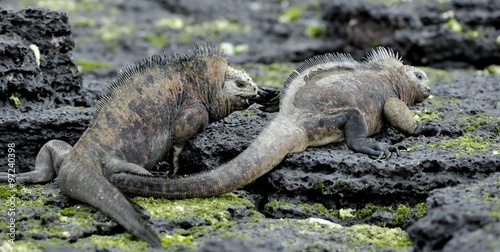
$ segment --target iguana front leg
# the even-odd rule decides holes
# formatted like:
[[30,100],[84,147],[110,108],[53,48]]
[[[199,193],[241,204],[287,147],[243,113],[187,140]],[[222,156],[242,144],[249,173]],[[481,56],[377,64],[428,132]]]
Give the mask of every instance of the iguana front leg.
[[[46,183],[52,180],[57,176],[60,167],[65,158],[72,148],[70,144],[60,140],[51,140],[44,145],[40,150],[36,158],[35,165],[35,169],[29,172],[17,174],[16,177],[16,182],[21,183]],[[0,175],[0,182],[7,182],[8,173],[2,172]]]
[[176,117],[174,122],[173,141],[173,170],[171,175],[176,175],[178,171],[179,167],[179,159],[185,145],[188,140],[201,131],[205,129],[209,122],[209,116],[207,111],[205,107],[200,103],[194,103],[181,111]]
[[449,133],[449,130],[441,130],[438,126],[424,125],[418,125],[415,120],[411,111],[404,102],[396,98],[391,97],[386,100],[384,106],[384,115],[390,125],[394,127],[403,133],[410,136],[423,135],[432,136],[439,135],[442,131]]

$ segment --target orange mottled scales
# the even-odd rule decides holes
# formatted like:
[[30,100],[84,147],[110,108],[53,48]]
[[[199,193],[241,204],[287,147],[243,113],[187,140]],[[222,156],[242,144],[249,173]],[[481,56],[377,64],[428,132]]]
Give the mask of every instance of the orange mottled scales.
[[[135,210],[133,205],[108,179],[114,174],[140,174],[144,176],[151,176],[150,170],[160,161],[169,159],[173,167],[173,175],[177,172],[179,156],[187,140],[204,129],[211,122],[221,119],[236,110],[246,109],[257,96],[259,90],[250,77],[243,71],[228,66],[223,54],[214,44],[199,45],[186,55],[154,55],[127,67],[120,72],[115,80],[110,83],[108,93],[101,98],[96,112],[88,128],[73,147],[64,141],[52,140],[43,146],[37,156],[34,171],[17,175],[17,181],[24,183],[42,183],[50,181],[57,176],[63,193],[73,198],[92,205],[115,220],[129,232],[155,247],[162,247],[159,238]],[[7,174],[1,173],[0,182],[7,182]]]

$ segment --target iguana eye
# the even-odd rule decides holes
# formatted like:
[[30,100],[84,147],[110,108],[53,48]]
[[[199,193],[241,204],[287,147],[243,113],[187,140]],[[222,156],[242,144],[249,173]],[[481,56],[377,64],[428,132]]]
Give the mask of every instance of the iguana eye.
[[237,82],[236,80],[236,85],[238,88],[242,88],[246,86],[245,84],[246,83],[240,80],[238,80]]

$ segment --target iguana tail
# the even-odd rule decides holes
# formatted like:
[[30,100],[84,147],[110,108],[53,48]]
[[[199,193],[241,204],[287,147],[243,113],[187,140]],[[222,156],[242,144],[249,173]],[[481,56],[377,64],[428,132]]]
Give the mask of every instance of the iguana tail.
[[[112,218],[129,232],[135,236],[147,242],[154,247],[162,247],[161,243],[157,235],[136,211],[128,199],[103,176],[97,173],[92,169],[83,169],[80,166],[77,171],[72,167],[63,167],[67,165],[73,166],[75,163],[86,164],[87,160],[75,160],[63,163],[58,175],[60,188],[64,194],[95,207],[108,216]],[[76,157],[79,158],[86,158],[84,157]]]
[[185,177],[172,179],[120,173],[111,176],[110,180],[120,191],[137,195],[159,197],[176,199],[183,198],[208,197],[221,194],[241,187],[253,181],[269,171],[281,162],[288,153],[303,150],[306,146],[307,136],[304,130],[294,122],[279,115],[272,121],[246,150],[230,161],[210,171],[199,173]]

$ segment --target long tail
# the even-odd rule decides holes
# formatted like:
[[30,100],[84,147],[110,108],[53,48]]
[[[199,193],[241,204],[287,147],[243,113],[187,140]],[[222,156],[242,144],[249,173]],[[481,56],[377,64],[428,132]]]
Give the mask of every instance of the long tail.
[[75,199],[79,200],[95,207],[105,214],[112,218],[129,232],[135,236],[147,242],[154,247],[162,247],[161,243],[157,235],[136,211],[132,205],[125,196],[108,181],[105,177],[100,174],[95,173],[92,169],[80,169],[76,172],[70,169],[64,169],[70,167],[61,167],[59,174],[59,184],[62,192]]
[[298,127],[296,123],[278,115],[278,116],[270,123],[247,149],[229,162],[209,171],[174,179],[154,177],[122,173],[116,174],[111,176],[110,180],[120,191],[136,195],[169,198],[175,199],[184,198],[209,197],[230,191],[241,187],[253,181],[269,171],[281,162],[289,152],[303,150],[306,146],[307,136],[302,128]]

